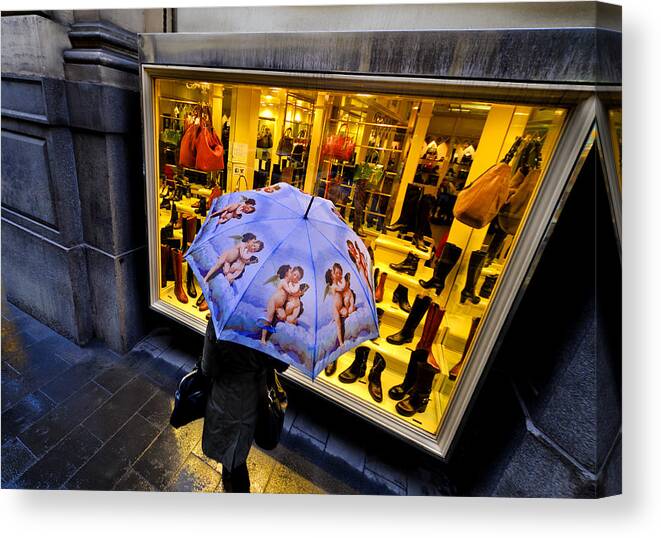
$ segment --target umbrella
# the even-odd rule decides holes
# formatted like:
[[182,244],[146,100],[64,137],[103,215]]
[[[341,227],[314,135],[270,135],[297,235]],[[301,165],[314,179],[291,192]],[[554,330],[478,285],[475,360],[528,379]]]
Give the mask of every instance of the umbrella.
[[365,244],[346,224],[330,201],[308,195],[286,183],[279,183],[269,187],[227,194],[214,200],[207,218],[185,256],[201,287],[209,307],[216,334],[220,340],[232,341],[260,350],[301,370],[313,379],[326,365],[363,341],[378,337],[378,323],[373,291],[372,264]]

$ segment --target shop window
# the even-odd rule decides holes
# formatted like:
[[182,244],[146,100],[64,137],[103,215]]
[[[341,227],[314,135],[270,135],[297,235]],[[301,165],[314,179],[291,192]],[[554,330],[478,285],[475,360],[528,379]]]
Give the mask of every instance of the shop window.
[[182,256],[208,214],[211,201],[225,192],[262,187],[283,181],[334,202],[339,213],[373,251],[374,279],[380,322],[380,337],[341,357],[316,379],[313,385],[333,387],[332,393],[346,405],[380,413],[389,420],[432,436],[437,433],[462,372],[471,359],[471,351],[507,267],[562,128],[567,111],[558,108],[385,94],[370,94],[185,80],[156,79],[154,106],[154,174],[150,186],[157,210],[153,217],[160,251],[160,266],[151,279],[162,310],[199,329],[206,324],[207,305]]

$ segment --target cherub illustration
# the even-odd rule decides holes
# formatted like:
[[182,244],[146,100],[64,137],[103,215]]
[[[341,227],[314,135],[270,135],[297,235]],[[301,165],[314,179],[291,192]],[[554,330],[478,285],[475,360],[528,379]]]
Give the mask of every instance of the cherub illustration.
[[262,191],[266,193],[272,193],[281,189],[279,185],[274,185],[272,186],[268,186],[255,189],[257,191]]
[[347,240],[346,242],[349,256],[355,265],[369,287],[371,292],[373,293],[372,285],[369,276],[369,272],[366,259],[363,253],[359,248],[358,244],[354,241]]
[[243,214],[249,214],[254,212],[256,203],[254,199],[242,197],[242,201],[233,203],[211,214],[210,218],[218,217],[218,220],[216,224],[216,228],[220,225],[225,223],[234,218],[239,220]]
[[343,345],[344,341],[344,319],[357,310],[355,303],[356,296],[350,286],[350,274],[346,273],[343,278],[343,271],[342,266],[338,263],[334,263],[332,267],[325,272],[325,279],[327,283],[325,297],[329,293],[333,293],[334,306],[333,309],[333,316],[336,326],[339,345]]
[[237,238],[241,240],[234,246],[229,248],[220,255],[213,267],[209,270],[203,280],[207,283],[220,272],[221,270],[230,285],[236,280],[242,276],[246,266],[253,264],[258,262],[258,258],[252,254],[262,250],[264,245],[262,241],[258,240],[254,234],[248,232]]
[[265,344],[268,333],[275,333],[275,324],[279,321],[296,324],[303,311],[302,296],[309,288],[308,284],[300,282],[304,275],[304,270],[301,266],[292,267],[288,265],[281,265],[275,276],[268,280],[267,283],[274,283],[278,281],[277,288],[268,301],[265,317],[258,320],[258,324],[262,329],[261,340]]

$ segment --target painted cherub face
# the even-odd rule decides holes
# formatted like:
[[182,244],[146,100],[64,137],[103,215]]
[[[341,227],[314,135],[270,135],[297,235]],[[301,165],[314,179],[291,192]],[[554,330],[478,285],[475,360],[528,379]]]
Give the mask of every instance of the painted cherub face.
[[263,245],[261,241],[253,239],[248,242],[248,250],[251,252],[259,252],[262,248]]
[[290,278],[291,282],[295,283],[299,282],[302,276],[299,270],[290,270]]
[[337,266],[336,265],[333,269],[333,275],[336,281],[337,281],[341,280],[342,276],[342,270]]
[[242,212],[245,213],[252,213],[255,211],[255,207],[253,205],[249,204],[242,204],[241,209]]

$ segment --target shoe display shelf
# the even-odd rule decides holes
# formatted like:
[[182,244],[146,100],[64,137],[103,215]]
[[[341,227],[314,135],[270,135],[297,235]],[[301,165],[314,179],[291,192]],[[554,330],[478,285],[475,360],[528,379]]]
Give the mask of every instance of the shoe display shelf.
[[[175,285],[174,281],[168,281],[167,286],[160,288],[160,298],[170,304],[175,306],[196,319],[201,319],[206,321],[206,313],[209,311],[200,311],[196,304],[197,299],[200,297],[201,291],[197,282],[193,282],[198,295],[195,298],[188,296],[188,303],[182,303],[175,297]],[[178,212],[181,216],[182,214],[198,216],[191,204],[198,198],[188,198],[184,197],[181,201],[175,203]],[[171,209],[159,209],[159,230],[166,226],[170,222],[171,214]],[[173,229],[173,236],[181,241],[183,237],[183,233],[181,229]],[[186,291],[185,281],[186,275],[186,263],[184,260],[182,275],[184,287],[184,291]]]
[[[425,411],[409,417],[405,417],[397,413],[395,408],[397,401],[391,399],[388,395],[388,390],[392,387],[401,383],[405,373],[405,363],[401,370],[391,368],[392,357],[383,353],[382,348],[369,341],[361,345],[369,347],[370,351],[365,375],[353,383],[346,384],[339,381],[339,375],[354,362],[354,352],[352,351],[343,355],[338,359],[336,371],[329,377],[323,371],[316,380],[326,383],[370,406],[387,413],[402,422],[416,429],[422,429],[428,433],[435,434],[438,428],[444,411],[447,407],[449,398],[449,391],[444,390],[446,377],[439,374],[435,378],[429,402]],[[383,402],[377,402],[372,399],[368,391],[368,377],[375,355],[375,351],[380,351],[388,365],[381,375],[381,382],[383,394]],[[414,347],[410,344],[402,346],[391,346],[397,349],[397,353],[408,358]],[[385,338],[378,338],[387,346],[391,345],[385,342]]]

